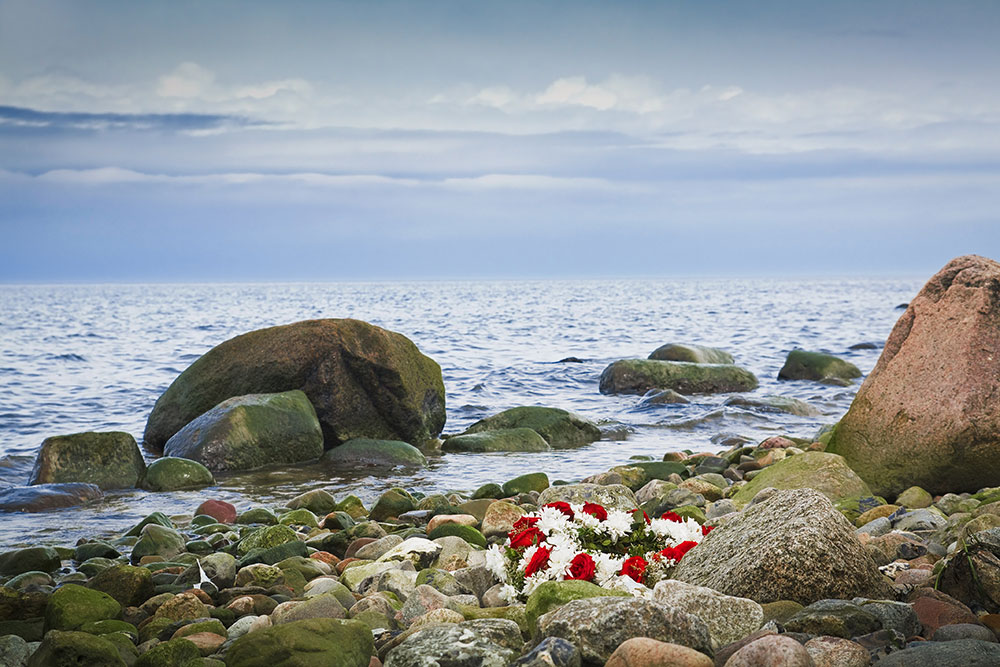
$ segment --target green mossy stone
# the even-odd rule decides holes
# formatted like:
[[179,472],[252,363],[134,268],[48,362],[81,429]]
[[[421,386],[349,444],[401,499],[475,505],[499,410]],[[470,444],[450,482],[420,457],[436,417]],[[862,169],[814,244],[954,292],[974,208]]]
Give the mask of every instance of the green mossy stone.
[[417,505],[417,509],[430,511],[432,515],[441,514],[448,514],[453,513],[456,509],[451,503],[447,497],[442,494],[433,494],[420,500]]
[[174,558],[185,551],[186,540],[178,531],[155,524],[149,524],[143,528],[139,541],[134,545],[130,557],[132,563],[138,563],[142,557],[153,555],[160,556],[167,560]]
[[794,350],[789,353],[783,366],[778,375],[778,380],[809,380],[823,382],[834,380],[848,381],[862,376],[861,371],[854,365],[832,355],[801,350]]
[[442,450],[446,452],[468,452],[479,453],[502,452],[538,452],[549,451],[552,447],[535,431],[528,428],[511,428],[461,434],[447,438],[442,445]]
[[257,530],[242,539],[237,546],[237,555],[242,556],[254,549],[267,549],[294,541],[298,541],[298,536],[294,530],[284,525],[276,525]]
[[[580,416],[562,409],[536,406],[522,406],[509,409],[474,423],[462,435],[493,431],[526,429],[531,429],[539,435],[553,448],[557,449],[580,446],[600,439],[601,431],[595,424]],[[450,444],[446,440],[445,447]],[[515,451],[530,451],[528,450],[511,450]]]
[[672,474],[676,474],[684,478],[688,478],[691,473],[685,464],[675,461],[656,461],[652,462],[638,462],[630,463],[628,467],[634,467],[643,470],[646,475],[645,483],[654,479],[661,480],[667,480]]
[[214,551],[212,544],[205,540],[195,540],[185,543],[186,552],[198,555],[208,555]]
[[647,473],[642,469],[636,466],[627,465],[629,466],[615,466],[608,471],[617,474],[622,478],[620,483],[634,491],[636,491],[643,487],[648,481]]
[[757,378],[749,371],[731,364],[701,364],[684,362],[634,359],[614,361],[602,372],[599,389],[602,394],[644,394],[652,389],[662,390],[669,389],[685,394],[747,392],[757,388],[758,384]]
[[116,644],[104,638],[83,632],[54,630],[47,632],[39,647],[28,660],[27,667],[126,667],[126,663],[121,657]]
[[200,525],[192,531],[197,535],[201,536],[205,536],[217,533],[226,533],[232,531],[233,527],[229,525],[221,523],[211,523],[209,524],[204,524]]
[[397,517],[401,514],[415,509],[415,505],[411,496],[397,489],[391,489],[381,495],[375,505],[368,514],[369,518],[374,521],[382,521],[389,518]]
[[154,461],[148,466],[142,487],[152,491],[171,491],[211,486],[215,484],[214,477],[207,467],[196,461],[175,457],[164,457]]
[[118,651],[120,656],[126,665],[134,665],[139,655],[138,649],[134,638],[125,632],[114,632],[98,636],[103,639],[115,645]]
[[373,609],[368,609],[357,614],[351,617],[352,620],[363,623],[373,631],[382,630],[394,631],[399,629],[399,623],[388,616]]
[[534,473],[530,473],[516,477],[504,483],[502,489],[504,496],[508,497],[532,491],[542,492],[549,487],[549,480],[547,475],[541,471]]
[[118,562],[105,558],[91,558],[81,563],[77,566],[77,570],[89,578],[93,577],[112,566]]
[[78,562],[83,562],[96,557],[112,559],[116,558],[120,556],[119,552],[110,544],[103,542],[89,542],[77,546],[74,551],[73,559]]
[[723,405],[754,409],[767,412],[778,412],[807,417],[817,416],[821,413],[815,408],[804,401],[789,397],[768,395],[770,396],[740,396],[727,399]]
[[200,632],[207,632],[218,635],[223,637],[227,636],[226,628],[220,620],[212,618],[211,620],[197,621],[184,626],[177,631],[174,638],[182,638]]
[[498,618],[513,621],[518,625],[523,637],[528,638],[532,637],[533,625],[527,619],[525,604],[514,604],[504,607],[492,607],[482,608],[470,605],[458,604],[458,610],[466,620],[472,620],[492,618]]
[[94,621],[85,623],[79,627],[79,631],[97,635],[105,635],[115,633],[124,633],[132,638],[133,644],[138,638],[138,631],[135,625],[121,620],[107,619],[108,620]]
[[117,619],[121,615],[122,607],[113,597],[105,593],[75,584],[67,584],[54,591],[49,598],[44,614],[46,630],[74,630],[89,622]]
[[199,527],[209,525],[215,525],[219,523],[215,517],[203,514],[198,514],[193,517],[189,525]]
[[690,518],[701,524],[705,524],[706,517],[703,509],[695,505],[683,505],[672,510],[670,510],[685,519]]
[[356,520],[360,519],[368,515],[368,511],[360,499],[353,495],[349,495],[335,504],[335,511],[342,511],[346,513]]
[[296,496],[286,503],[286,508],[291,510],[298,509],[306,509],[317,515],[321,516],[333,511],[336,509],[336,501],[330,493],[322,489],[314,489]]
[[607,589],[587,581],[570,580],[568,581],[553,581],[545,582],[538,586],[528,598],[525,607],[525,615],[529,628],[535,628],[539,617],[555,608],[574,600],[597,597],[627,597],[628,593]]
[[44,634],[44,619],[40,617],[32,617],[23,619],[0,621],[0,637],[8,635],[14,635],[20,637],[27,642],[38,642],[42,641]]
[[251,508],[238,515],[236,521],[237,524],[253,524],[274,525],[278,523],[276,515],[270,510],[266,508]]
[[139,640],[140,644],[144,643],[150,640],[159,638],[160,634],[166,630],[176,625],[176,620],[169,618],[161,618],[152,618],[142,624],[139,630]]
[[253,548],[238,561],[238,567],[244,567],[247,565],[258,563],[262,563],[271,565],[291,557],[304,556],[308,555],[308,548],[305,542],[297,540],[292,541],[272,547],[266,548]]
[[292,667],[296,665],[322,665],[326,667],[367,667],[374,652],[374,644],[370,626],[358,621],[323,618],[317,618],[291,622],[249,633],[233,642],[226,654],[225,659],[227,667]]
[[326,452],[321,459],[343,466],[370,465],[393,467],[397,466],[418,467],[427,467],[427,458],[420,450],[408,443],[396,440],[376,440],[364,438],[354,438],[343,443]]
[[498,499],[504,497],[502,488],[499,484],[493,483],[487,483],[477,489],[472,495],[472,499]]
[[841,456],[823,452],[805,452],[784,459],[759,471],[755,477],[736,492],[732,499],[738,505],[746,505],[762,488],[773,487],[780,490],[810,488],[818,491],[834,502],[848,498],[869,497],[873,495],[865,482],[849,467]]
[[0,554],[0,575],[12,576],[32,571],[52,572],[61,568],[61,560],[57,551],[50,547],[30,547]]
[[154,512],[143,519],[125,533],[125,536],[138,537],[146,525],[153,524],[159,525],[168,528],[174,528],[172,521],[166,515],[161,512]]
[[136,487],[145,474],[146,466],[134,436],[124,432],[87,432],[69,435],[49,437],[42,442],[29,481],[30,485],[53,483],[69,483],[78,482],[94,484],[103,489],[120,489]]
[[930,493],[918,486],[912,486],[899,494],[895,503],[909,509],[918,509],[930,507],[933,503],[933,498]]
[[701,345],[670,343],[662,346],[653,351],[647,358],[653,360],[688,362],[702,364],[734,364],[734,359],[731,354],[720,349]]
[[[482,498],[461,503],[458,507],[458,513],[467,514],[475,517],[480,523],[484,519],[488,508],[494,501],[494,499],[486,498]],[[501,497],[505,496],[501,490]]]
[[486,539],[480,531],[473,527],[457,524],[442,524],[428,534],[428,538],[432,540],[442,537],[451,536],[459,537],[468,543],[485,549],[487,543]]
[[293,571],[301,575],[306,582],[318,577],[326,574],[317,560],[305,557],[297,556],[295,557],[290,557],[276,563],[276,566],[287,573]]
[[108,594],[113,598],[123,607],[138,606],[154,595],[154,586],[152,582],[152,573],[148,568],[126,565],[115,565],[102,571],[89,582],[88,586],[94,590]]
[[51,575],[47,573],[39,571],[30,571],[18,575],[12,578],[2,585],[7,588],[16,590],[20,590],[32,586],[50,586],[54,585],[54,581]]
[[304,508],[300,508],[281,514],[278,518],[279,524],[289,526],[295,525],[300,526],[306,526],[310,528],[317,528],[319,524],[317,516],[309,510]]
[[200,664],[201,653],[195,644],[182,638],[177,638],[158,644],[139,657],[134,667],[193,667]]

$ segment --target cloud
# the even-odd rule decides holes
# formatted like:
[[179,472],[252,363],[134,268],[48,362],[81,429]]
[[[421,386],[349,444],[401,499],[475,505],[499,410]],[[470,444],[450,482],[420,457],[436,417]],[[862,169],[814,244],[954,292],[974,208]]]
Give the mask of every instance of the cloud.
[[215,114],[180,113],[176,114],[149,114],[54,112],[11,106],[0,106],[0,127],[5,126],[32,128],[91,130],[122,129],[137,130],[163,130],[192,132],[218,129],[225,127],[242,127],[263,126],[267,124],[243,117]]

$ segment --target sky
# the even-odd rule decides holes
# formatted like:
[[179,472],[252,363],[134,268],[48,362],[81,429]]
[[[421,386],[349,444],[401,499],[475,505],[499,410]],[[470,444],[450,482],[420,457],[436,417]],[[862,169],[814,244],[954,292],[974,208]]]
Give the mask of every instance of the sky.
[[920,0],[575,2],[539,1],[186,1],[0,0],[0,282],[149,282],[726,275],[930,275],[956,255],[974,253],[1000,259],[1000,4],[991,0],[926,2]]

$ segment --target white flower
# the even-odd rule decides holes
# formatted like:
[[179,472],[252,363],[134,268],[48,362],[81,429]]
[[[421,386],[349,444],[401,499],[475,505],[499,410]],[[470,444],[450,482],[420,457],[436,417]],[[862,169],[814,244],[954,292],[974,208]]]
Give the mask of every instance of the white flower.
[[691,541],[700,542],[703,537],[701,525],[693,519],[689,518],[682,522],[678,522],[662,519],[653,519],[649,527],[652,532],[658,537],[667,540],[671,545],[675,545],[685,541]]
[[540,520],[536,525],[541,531],[547,535],[555,533],[563,533],[569,531],[572,527],[570,519],[557,509],[549,507],[543,507],[539,513]]
[[602,585],[607,581],[618,576],[625,558],[617,558],[610,554],[599,552],[592,555],[595,561],[597,568],[597,579]]
[[615,509],[608,510],[608,517],[595,528],[596,532],[607,534],[614,542],[630,533],[633,519],[630,513]]
[[507,583],[507,572],[506,568],[507,562],[503,552],[499,546],[494,544],[485,552],[485,566],[493,573],[497,580],[503,583]]
[[514,587],[508,584],[504,584],[499,591],[500,597],[509,603],[516,603],[518,599],[518,592]]

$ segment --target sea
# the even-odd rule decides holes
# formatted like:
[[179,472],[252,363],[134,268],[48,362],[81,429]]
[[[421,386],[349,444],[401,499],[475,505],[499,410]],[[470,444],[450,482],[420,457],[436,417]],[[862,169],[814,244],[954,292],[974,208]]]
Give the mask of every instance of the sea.
[[[431,457],[430,466],[419,471],[347,471],[319,462],[237,474],[217,474],[217,487],[163,494],[136,490],[109,492],[103,500],[85,506],[38,513],[0,513],[0,550],[30,544],[72,545],[84,537],[114,537],[153,511],[189,516],[201,501],[212,497],[232,502],[241,510],[254,506],[279,506],[303,491],[323,487],[339,498],[354,493],[368,504],[393,485],[423,492],[469,491],[531,471],[545,471],[551,479],[577,480],[643,455],[658,460],[668,451],[717,452],[732,434],[759,441],[779,433],[808,439],[846,413],[861,381],[846,387],[776,379],[788,351],[797,348],[831,353],[853,362],[867,375],[875,364],[890,330],[923,281],[915,278],[643,279],[262,284],[0,285],[0,487],[26,484],[40,443],[49,436],[87,431],[123,430],[140,440],[153,403],[183,370],[213,346],[249,330],[314,318],[356,318],[405,335],[442,367],[447,396],[447,433],[458,433],[477,420],[517,405],[564,407],[600,424],[606,438],[576,449],[540,453],[448,454]],[[789,396],[808,402],[817,414],[805,417],[761,409],[723,405],[729,395],[694,395],[689,404],[643,406],[638,395],[603,396],[597,389],[602,370],[618,358],[646,358],[655,348],[670,342],[702,344],[726,349],[761,381],[753,396]]]

